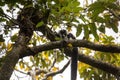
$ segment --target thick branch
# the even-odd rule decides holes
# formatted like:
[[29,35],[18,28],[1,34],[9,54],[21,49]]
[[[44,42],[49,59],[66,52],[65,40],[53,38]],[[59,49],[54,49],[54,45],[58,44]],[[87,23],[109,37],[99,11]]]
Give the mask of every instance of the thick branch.
[[85,54],[80,54],[79,52],[79,56],[78,60],[82,62],[90,65],[97,68],[112,74],[116,76],[120,76],[119,73],[120,75],[120,67],[117,67],[112,65],[108,63],[103,62],[98,60],[96,60],[93,58],[83,55]]
[[[26,48],[26,47],[22,45],[25,44],[27,43],[24,43],[26,39],[25,35],[19,35],[18,41],[17,42],[13,48],[10,53],[7,53],[9,54],[5,57],[5,61],[4,61],[2,66],[0,70],[0,80],[9,80],[13,71],[15,66],[19,59],[19,55],[21,52],[22,50],[23,54]],[[22,43],[23,43],[24,44],[22,44]]]
[[[70,43],[75,47],[83,47],[91,49],[98,51],[107,52],[115,53],[119,53],[120,52],[120,48],[119,46],[105,45],[101,45],[95,44],[91,42],[84,40],[68,40],[70,41],[66,41],[66,44],[64,41],[60,41],[52,42],[42,45],[34,47],[28,50],[27,52],[30,52],[25,54],[26,55],[21,55],[21,57],[32,55],[33,55],[33,56],[39,52],[41,52],[47,50],[55,49],[60,48],[64,48],[68,46],[65,46],[69,43]],[[110,65],[112,64],[101,62],[103,61],[99,61],[84,55],[85,54],[79,54],[79,58],[78,60],[90,65],[97,68],[105,71],[114,75],[118,75],[120,72],[120,68]]]
[[5,61],[4,60],[3,64],[0,70],[0,80],[9,80],[16,64],[18,61],[20,57],[19,56],[20,54],[25,53],[27,47],[26,46],[31,38],[33,34],[33,24],[32,23],[27,16],[28,15],[24,16],[24,18],[20,19],[19,19],[18,23],[19,21],[19,27],[20,29],[18,38],[14,46],[13,47],[13,48],[10,53],[9,52],[7,56],[6,54]]
[[43,45],[37,46],[30,48],[28,48],[28,49],[25,54],[24,54],[20,56],[21,58],[27,56],[33,55],[33,56],[39,52],[46,51],[47,50],[58,49],[67,47],[67,44],[70,43],[74,46],[72,47],[83,47],[91,49],[97,51],[105,52],[116,53],[120,53],[120,46],[110,45],[102,45],[93,43],[89,41],[83,40],[69,40],[65,42],[63,41],[58,41],[47,43]]

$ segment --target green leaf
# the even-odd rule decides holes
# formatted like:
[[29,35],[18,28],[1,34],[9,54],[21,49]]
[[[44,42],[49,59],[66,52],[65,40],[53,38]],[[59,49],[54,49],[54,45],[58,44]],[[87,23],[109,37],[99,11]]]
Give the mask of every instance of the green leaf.
[[80,15],[79,18],[84,22],[88,22],[85,18],[85,16],[84,15]]
[[81,10],[80,6],[79,8],[80,2],[75,1],[71,1],[70,3],[69,1],[68,7],[67,5],[66,10],[73,13],[74,11],[75,13],[80,11]]
[[68,6],[71,7],[78,7],[80,4],[80,2],[76,1],[73,1],[69,2]]
[[7,19],[1,18],[0,17],[0,22],[5,22],[6,20]]
[[58,37],[55,37],[55,41],[56,40],[58,41],[62,39]]
[[3,9],[1,7],[0,9],[0,15],[3,15],[4,13]]
[[107,0],[110,2],[116,2],[118,0]]
[[80,8],[82,7],[77,7],[73,9],[73,12],[77,13],[78,12],[84,9]]
[[100,13],[101,13],[105,10],[103,8],[99,8],[99,9],[94,10],[92,16],[92,17],[95,21],[96,19]]
[[112,27],[113,31],[117,33],[118,32],[118,28],[115,24],[111,24],[111,29]]
[[111,3],[118,1],[116,0],[99,0],[99,2]]
[[89,32],[88,25],[83,25],[84,33],[85,39],[88,39],[89,37]]
[[79,24],[77,28],[76,37],[77,37],[81,34],[83,25],[81,24]]
[[0,42],[4,42],[6,40],[3,39],[3,35],[1,33],[0,38]]
[[101,17],[97,16],[96,17],[95,19],[94,17],[95,22],[97,22],[104,23],[105,21],[106,20]]
[[99,41],[99,37],[97,33],[97,29],[94,23],[90,23],[92,24],[89,24],[90,30],[97,41]]
[[0,6],[4,6],[6,3],[1,1],[0,4]]
[[104,8],[105,4],[106,3],[100,2],[96,2],[94,3],[89,6],[90,8],[87,10],[92,11],[92,16],[90,16],[94,19],[96,19],[96,17],[99,17],[97,16],[105,10],[105,6]]
[[11,37],[11,41],[14,42],[17,40],[17,34],[15,34]]
[[73,5],[74,4],[74,6],[79,6],[80,4],[80,2],[76,1],[74,1],[74,3],[70,3]]
[[91,11],[104,8],[105,3],[101,2],[96,2],[90,5],[88,10]]
[[40,27],[45,23],[42,21],[40,22],[36,25],[36,28]]
[[113,3],[108,3],[107,7],[111,8],[109,9],[120,10],[120,8],[117,4]]
[[98,29],[100,32],[105,33],[105,26],[103,25],[101,25]]

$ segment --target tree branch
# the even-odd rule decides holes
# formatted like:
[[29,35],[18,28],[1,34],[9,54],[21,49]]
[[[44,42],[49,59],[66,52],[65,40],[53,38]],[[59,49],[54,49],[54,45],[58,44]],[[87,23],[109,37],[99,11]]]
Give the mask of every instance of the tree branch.
[[71,43],[73,47],[82,47],[91,49],[97,51],[105,52],[116,53],[120,53],[120,46],[110,45],[106,45],[96,44],[89,41],[83,40],[67,40],[66,42],[62,41],[58,41],[52,42],[37,46],[30,48],[27,49],[26,53],[21,54],[20,57],[21,58],[27,56],[33,55],[33,56],[37,54],[39,52],[46,51],[47,50],[58,49],[68,47],[67,44]]
[[79,54],[78,60],[82,62],[90,65],[94,67],[102,70],[112,74],[115,76],[119,76],[120,78],[120,67],[118,67],[114,66],[109,63],[101,62],[103,61],[96,60],[93,58],[83,55],[85,54],[80,54],[79,52],[78,56]]
[[[30,47],[28,51],[25,51],[30,53],[22,53],[25,54],[20,56],[23,57],[33,55],[33,56],[39,52],[45,51],[46,50],[50,50],[60,48],[58,49],[67,47],[67,44],[70,43],[74,46],[72,47],[83,47],[98,51],[104,52],[119,53],[120,53],[120,46],[104,45],[95,44],[91,42],[84,40],[69,40],[65,42],[63,41],[59,41],[47,43],[43,45],[37,46],[31,48]],[[116,67],[108,63],[105,63],[101,61],[96,60],[87,56],[83,54],[79,54],[78,56],[79,56],[78,60],[85,63],[97,68],[105,71],[114,75],[116,75],[120,74],[120,68],[118,67]]]
[[15,66],[19,59],[20,58],[19,55],[23,53],[21,52],[25,53],[23,52],[26,51],[27,47],[26,46],[31,38],[33,34],[33,30],[32,27],[33,29],[33,24],[32,23],[27,16],[28,15],[24,16],[24,18],[20,19],[19,19],[18,23],[19,21],[19,27],[20,29],[18,38],[14,46],[13,47],[13,48],[9,54],[5,56],[5,59],[1,68],[0,69],[0,80],[9,80],[11,76]]
[[54,76],[58,74],[63,72],[68,66],[70,63],[70,59],[64,66],[63,68],[58,71],[54,72],[50,72],[46,74],[44,79],[42,80],[46,80],[49,76]]

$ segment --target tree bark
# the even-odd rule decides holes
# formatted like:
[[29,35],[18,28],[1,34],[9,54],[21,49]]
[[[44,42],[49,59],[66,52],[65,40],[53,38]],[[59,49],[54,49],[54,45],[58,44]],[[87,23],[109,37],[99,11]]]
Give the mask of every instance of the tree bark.
[[29,19],[28,15],[23,16],[25,17],[21,16],[22,17],[24,18],[20,18],[20,16],[18,20],[20,30],[19,33],[18,39],[17,40],[14,46],[13,47],[13,48],[10,53],[9,52],[7,56],[6,54],[5,61],[3,63],[3,64],[0,70],[0,80],[9,80],[11,76],[15,66],[17,63],[20,57],[18,56],[21,54],[25,52],[27,48],[27,45],[33,34],[33,25],[31,21]]

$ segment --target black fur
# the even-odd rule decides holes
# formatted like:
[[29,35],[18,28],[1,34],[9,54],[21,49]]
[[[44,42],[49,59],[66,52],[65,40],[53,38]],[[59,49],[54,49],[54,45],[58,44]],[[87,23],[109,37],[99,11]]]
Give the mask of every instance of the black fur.
[[[71,50],[67,48],[64,49],[64,51],[66,55],[70,55],[71,57],[71,80],[76,80],[77,74],[77,64],[78,52],[78,48],[77,47],[73,47],[73,49]],[[59,37],[65,40],[67,39],[68,40],[75,39],[75,38],[72,33],[68,33],[68,35],[66,30],[60,30],[58,34],[57,33],[57,37]]]

